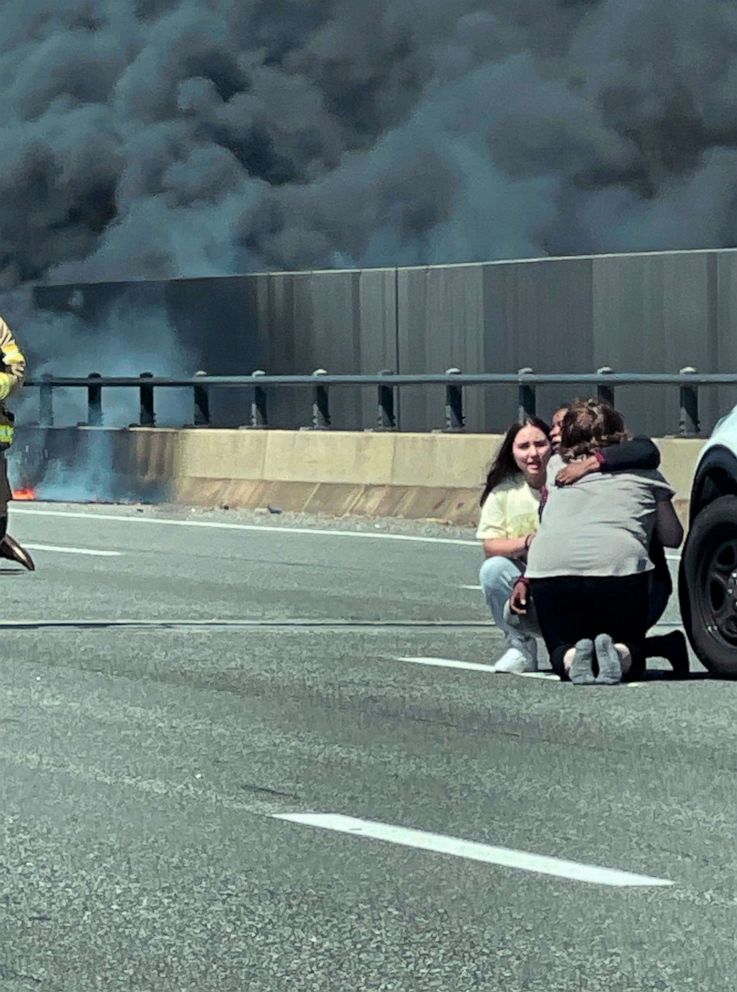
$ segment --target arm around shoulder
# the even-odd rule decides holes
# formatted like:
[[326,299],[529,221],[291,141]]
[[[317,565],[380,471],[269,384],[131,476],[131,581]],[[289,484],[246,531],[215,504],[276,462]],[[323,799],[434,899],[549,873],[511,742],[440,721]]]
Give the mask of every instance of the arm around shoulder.
[[636,436],[629,440],[601,449],[603,459],[601,466],[601,471],[612,472],[640,470],[656,470],[660,464],[660,452],[656,445],[648,436]]

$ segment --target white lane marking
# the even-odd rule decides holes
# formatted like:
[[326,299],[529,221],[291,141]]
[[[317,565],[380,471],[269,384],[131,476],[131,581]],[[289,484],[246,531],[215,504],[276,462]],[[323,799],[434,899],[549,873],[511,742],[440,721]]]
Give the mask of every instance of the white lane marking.
[[430,657],[395,656],[395,660],[421,665],[488,672],[486,673],[496,674],[492,665],[468,662],[450,659]]
[[[291,534],[312,534],[322,536],[349,537],[365,539],[384,539],[411,542],[442,544],[479,548],[480,541],[411,535],[354,531],[346,531],[278,526],[271,526],[240,524],[209,521],[188,521],[136,516],[137,517],[110,514],[84,513],[73,511],[32,509],[27,507],[20,509],[13,505],[13,515],[22,515],[57,516],[83,519],[87,521],[100,520],[119,522],[130,521],[140,523],[195,527],[230,530],[279,532]],[[669,553],[665,555],[668,560],[680,561],[680,553]],[[460,587],[480,589],[480,586],[464,586]]]
[[[493,665],[483,664],[436,657],[394,656],[395,660],[421,665],[476,671],[481,671],[493,674],[501,674],[494,671]],[[517,673],[503,673],[516,675],[522,677],[560,682],[559,677],[553,673],[545,671],[541,672]]]
[[14,505],[12,511],[13,517],[25,515],[52,516],[83,519],[89,523],[95,520],[102,520],[118,522],[133,522],[137,523],[230,530],[248,531],[342,537],[352,537],[362,539],[388,539],[402,541],[467,546],[480,549],[480,541],[384,533],[330,530],[324,529],[254,525],[205,521],[173,520],[138,516],[134,517],[110,514],[84,513],[72,511],[31,509],[27,508],[19,509]]
[[[311,633],[323,631],[331,633],[347,632],[354,635],[363,631],[395,632],[399,630],[410,630],[474,629],[482,630],[490,625],[484,623],[476,624],[463,621],[389,621],[385,622],[341,620],[299,619],[266,620],[254,619],[229,619],[207,618],[200,619],[164,617],[160,618],[66,618],[60,619],[32,619],[0,620],[0,628],[43,627],[149,627],[229,627],[235,629],[275,629],[283,632],[304,630]],[[481,666],[488,670],[488,666]]]
[[124,552],[108,550],[101,550],[63,546],[58,546],[42,544],[29,543],[23,545],[29,549],[72,554],[87,555],[106,557],[121,556]]
[[669,886],[674,883],[669,880],[566,860],[503,847],[499,847],[449,836],[336,814],[290,813],[286,814],[271,814],[274,818],[294,823],[353,835],[491,864],[593,884],[617,887],[650,886]]
[[471,585],[466,584],[458,586],[458,588],[466,590],[470,590],[479,591],[482,589],[481,585]]

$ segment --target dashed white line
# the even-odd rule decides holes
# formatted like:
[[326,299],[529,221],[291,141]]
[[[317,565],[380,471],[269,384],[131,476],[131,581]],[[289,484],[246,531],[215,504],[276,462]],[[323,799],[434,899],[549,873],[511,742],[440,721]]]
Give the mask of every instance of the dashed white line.
[[483,664],[450,659],[430,657],[400,656],[396,656],[394,660],[420,665],[477,671],[481,671],[494,674],[493,665]]
[[378,840],[394,844],[511,868],[588,883],[613,887],[670,886],[673,882],[665,879],[556,858],[524,851],[490,845],[449,836],[336,814],[302,813],[272,814],[274,818],[297,824]]
[[[492,674],[500,674],[494,672],[493,664],[487,664],[435,657],[415,656],[394,656],[394,660],[420,665],[475,671],[480,671]],[[551,672],[541,671],[543,672],[511,673],[518,676],[542,680],[560,681],[559,677]]]
[[109,550],[104,550],[50,545],[42,544],[28,543],[23,546],[31,550],[55,552],[61,553],[107,557],[121,556],[124,552]]

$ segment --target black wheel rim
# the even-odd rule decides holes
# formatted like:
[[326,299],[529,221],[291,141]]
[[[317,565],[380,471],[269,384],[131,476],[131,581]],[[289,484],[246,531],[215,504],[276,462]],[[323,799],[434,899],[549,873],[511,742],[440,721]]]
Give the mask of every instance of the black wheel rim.
[[705,624],[710,633],[725,642],[732,647],[737,648],[737,532],[715,541],[713,553],[707,557],[702,575],[703,604]]

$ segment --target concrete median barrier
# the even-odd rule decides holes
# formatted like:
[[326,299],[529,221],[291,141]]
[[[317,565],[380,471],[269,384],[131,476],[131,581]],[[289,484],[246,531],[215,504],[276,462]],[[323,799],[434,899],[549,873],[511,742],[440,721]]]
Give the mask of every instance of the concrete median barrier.
[[[36,487],[40,498],[101,500],[114,499],[153,500],[201,506],[262,507],[332,515],[391,516],[468,525],[477,522],[479,490],[500,440],[499,435],[215,429],[132,428],[121,430],[81,427],[42,428],[20,427],[11,454],[11,481],[15,487]],[[704,441],[696,439],[656,438],[663,456],[662,471],[675,487],[678,512],[685,518],[695,463]]]

